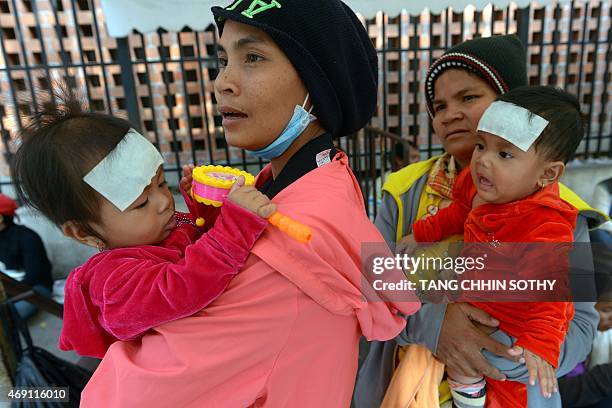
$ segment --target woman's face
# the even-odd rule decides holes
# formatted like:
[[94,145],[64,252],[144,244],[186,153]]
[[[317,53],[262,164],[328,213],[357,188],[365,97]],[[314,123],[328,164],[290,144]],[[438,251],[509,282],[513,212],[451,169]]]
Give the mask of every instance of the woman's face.
[[226,139],[229,145],[250,150],[257,150],[267,146],[278,137],[285,128],[292,116],[296,105],[303,104],[307,91],[296,71],[286,56],[266,33],[254,27],[232,21],[227,21],[220,39],[218,55],[220,70],[214,85],[215,95],[223,121]]
[[432,121],[433,127],[445,150],[453,156],[462,168],[468,165],[476,143],[477,125],[486,108],[494,101],[497,95],[493,89],[483,80],[477,76],[461,69],[448,69],[441,74],[434,84],[435,97],[433,103],[434,117]]

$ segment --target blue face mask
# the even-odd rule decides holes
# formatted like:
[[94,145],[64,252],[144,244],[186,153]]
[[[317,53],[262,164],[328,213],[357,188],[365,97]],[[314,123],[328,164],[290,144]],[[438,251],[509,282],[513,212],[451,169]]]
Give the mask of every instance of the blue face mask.
[[284,131],[269,145],[261,149],[254,151],[247,150],[248,153],[256,157],[269,160],[276,158],[282,155],[289,147],[308,126],[312,122],[316,120],[317,118],[304,108],[309,97],[308,93],[302,106],[296,105],[293,116],[292,117]]

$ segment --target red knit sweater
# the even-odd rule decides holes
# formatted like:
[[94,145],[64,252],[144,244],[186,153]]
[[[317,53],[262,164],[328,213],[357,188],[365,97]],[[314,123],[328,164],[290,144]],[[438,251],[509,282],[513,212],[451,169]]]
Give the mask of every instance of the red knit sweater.
[[[64,319],[59,347],[63,350],[74,350],[81,355],[102,358],[112,343],[119,340],[133,340],[155,326],[190,315],[204,308],[222,293],[230,281],[241,269],[255,242],[267,225],[267,221],[227,200],[213,227],[203,235],[193,226],[188,223],[182,223],[160,244],[112,249],[95,255],[84,264],[71,272],[65,287]],[[184,217],[190,214],[176,214]]]
[[[457,178],[453,192],[453,203],[436,214],[413,223],[413,231],[416,242],[436,242],[448,236],[463,233],[465,242],[476,243],[490,243],[496,241],[503,243],[571,243],[578,210],[560,199],[558,184],[554,183],[523,199],[505,204],[484,204],[472,210],[472,204],[476,191],[469,169],[465,169]],[[500,321],[500,329],[517,339],[516,344],[538,355],[556,367],[561,346],[574,312],[573,304],[565,302],[469,302]],[[569,263],[566,255],[572,245],[563,246],[561,254],[557,249],[554,253],[530,246],[517,244],[511,246],[511,252],[496,256],[494,265],[485,264],[486,270],[480,273],[489,275],[491,267],[499,271],[516,271],[516,278],[535,279],[547,274],[566,273]],[[500,382],[488,378],[487,407],[527,407],[525,385],[510,381]],[[566,275],[558,277],[562,280]]]

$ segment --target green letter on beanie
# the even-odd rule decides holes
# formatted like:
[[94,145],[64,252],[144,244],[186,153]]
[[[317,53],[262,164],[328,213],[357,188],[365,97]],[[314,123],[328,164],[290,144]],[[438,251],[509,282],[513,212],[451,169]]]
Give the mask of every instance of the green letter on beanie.
[[[253,0],[248,8],[240,13],[248,18],[253,18],[255,15],[274,7],[279,8],[283,7],[277,0],[272,0],[269,4],[262,0]],[[234,4],[227,8],[228,12],[233,10],[244,0],[237,0]]]

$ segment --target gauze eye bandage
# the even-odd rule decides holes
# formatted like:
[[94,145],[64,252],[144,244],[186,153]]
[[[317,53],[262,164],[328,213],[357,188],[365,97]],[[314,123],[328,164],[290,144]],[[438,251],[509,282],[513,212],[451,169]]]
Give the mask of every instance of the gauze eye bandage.
[[503,101],[494,101],[486,110],[480,120],[478,127],[478,131],[490,133],[506,140],[526,152],[537,139],[549,123],[547,120],[537,115],[522,107]]
[[155,175],[159,167],[164,161],[161,155],[151,143],[134,129],[130,129],[114,149],[85,176],[83,180],[113,204],[122,212],[127,208],[139,197]]

